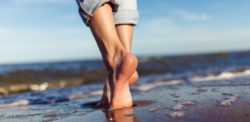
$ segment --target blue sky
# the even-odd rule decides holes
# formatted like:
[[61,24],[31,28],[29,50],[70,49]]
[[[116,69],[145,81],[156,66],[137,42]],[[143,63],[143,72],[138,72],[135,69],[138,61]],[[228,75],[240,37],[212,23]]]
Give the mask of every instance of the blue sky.
[[[140,18],[139,25],[136,27],[133,45],[133,52],[138,55],[167,55],[197,53],[222,51],[241,50],[245,50],[250,49],[250,0],[138,0],[138,5],[140,13]],[[52,61],[88,59],[100,58],[100,54],[92,35],[87,27],[86,28],[78,14],[75,0],[0,0],[0,64]]]

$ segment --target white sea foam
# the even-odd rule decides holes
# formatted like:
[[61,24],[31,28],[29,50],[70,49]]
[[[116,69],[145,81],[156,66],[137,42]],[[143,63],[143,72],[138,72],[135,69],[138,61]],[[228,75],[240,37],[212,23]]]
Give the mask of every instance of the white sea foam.
[[49,83],[47,82],[40,84],[39,85],[35,84],[30,85],[30,89],[33,91],[42,91],[46,90],[49,86]]
[[207,81],[222,80],[228,80],[233,79],[239,77],[250,76],[250,69],[246,69],[248,70],[245,70],[241,72],[223,72],[218,75],[210,75],[202,77],[203,76],[195,76],[190,78],[189,80],[192,82],[203,82]]
[[90,93],[89,92],[89,96],[99,96],[103,94],[103,90],[98,90],[94,91]]
[[229,106],[233,104],[238,98],[239,100],[239,96],[235,95],[233,96],[232,96],[229,98],[225,100],[224,100],[219,104],[222,106]]
[[103,91],[101,90],[97,90],[92,92],[91,92],[87,94],[77,94],[71,95],[69,96],[69,100],[76,100],[85,98],[99,96],[103,94]]
[[185,116],[184,112],[180,111],[174,111],[176,112],[171,112],[170,115],[170,117],[175,118],[180,118]]
[[26,106],[30,104],[31,103],[27,100],[18,100],[20,101],[12,102],[13,103],[8,103],[0,104],[0,108],[4,108],[17,107]]
[[137,87],[137,90],[140,91],[147,91],[161,86],[165,86],[176,85],[181,83],[185,81],[182,80],[172,80],[168,81],[157,81],[150,83],[144,84]]
[[177,111],[190,108],[192,106],[196,104],[192,102],[187,101],[189,102],[187,102],[179,103],[175,105],[172,109],[173,110]]
[[176,105],[171,109],[176,110],[181,110],[185,107],[184,106],[183,104],[178,104]]

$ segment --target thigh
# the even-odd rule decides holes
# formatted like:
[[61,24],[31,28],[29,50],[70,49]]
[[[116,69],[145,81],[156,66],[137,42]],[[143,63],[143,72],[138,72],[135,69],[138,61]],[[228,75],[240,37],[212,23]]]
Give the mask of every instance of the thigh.
[[87,26],[89,26],[89,20],[92,18],[93,14],[96,10],[98,8],[103,5],[103,4],[112,1],[110,0],[76,0],[77,3],[79,7],[79,13],[82,18],[82,19]]

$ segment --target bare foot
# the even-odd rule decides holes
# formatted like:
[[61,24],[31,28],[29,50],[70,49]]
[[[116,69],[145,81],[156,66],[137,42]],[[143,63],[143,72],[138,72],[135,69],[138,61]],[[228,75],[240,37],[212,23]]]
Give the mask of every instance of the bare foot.
[[111,99],[110,108],[111,109],[118,109],[127,107],[131,107],[133,103],[132,102],[132,97],[130,91],[129,82],[128,82],[133,74],[136,70],[138,63],[138,59],[133,55],[129,53],[125,53],[120,59],[120,62],[118,62],[112,73],[112,78],[110,78]]
[[135,116],[133,108],[128,108],[124,109],[121,109],[112,111],[106,112],[105,113],[107,120],[110,120],[116,122],[139,122],[136,116]]
[[[108,78],[105,82],[105,84],[103,90],[103,94],[100,100],[97,104],[98,107],[105,107],[109,105],[111,97],[110,88]],[[133,85],[138,81],[139,77],[138,73],[139,72],[135,71],[130,78],[128,82],[129,82],[129,86],[131,87]]]
[[108,78],[105,82],[104,89],[103,87],[103,92],[102,96],[100,100],[97,104],[98,107],[107,107],[109,105],[111,97],[110,88]]
[[130,87],[135,84],[138,80],[139,79],[139,75],[137,71],[135,71],[132,75],[129,80],[129,85]]

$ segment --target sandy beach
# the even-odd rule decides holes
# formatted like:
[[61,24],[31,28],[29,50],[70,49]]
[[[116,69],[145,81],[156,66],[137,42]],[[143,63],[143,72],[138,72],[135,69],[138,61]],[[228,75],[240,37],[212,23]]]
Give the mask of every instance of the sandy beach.
[[[179,122],[201,122],[199,121],[208,122],[214,121],[219,122],[243,122],[250,121],[250,82],[249,84],[250,76],[246,76],[223,80],[218,80],[207,82],[181,83],[177,85],[167,85],[159,86],[155,85],[158,81],[151,83],[152,87],[142,91],[138,91],[143,87],[148,87],[149,84],[139,85],[137,87],[133,87],[134,101],[135,105],[133,108],[129,108],[108,112],[104,110],[96,108],[93,103],[99,99],[100,92],[92,92],[85,96],[79,97],[80,95],[74,100],[65,100],[44,103],[29,105],[22,104],[20,102],[13,106],[19,106],[17,107],[10,107],[4,108],[3,103],[0,112],[1,121],[8,122],[17,121],[21,122],[34,121],[41,121],[48,122],[52,121],[65,122],[71,121],[78,122],[84,121],[85,122],[91,122],[95,121],[102,122],[110,121],[125,122],[149,122],[153,121],[158,122],[164,121]],[[75,90],[83,89],[79,87]],[[162,82],[170,82],[168,81],[159,81]],[[49,94],[48,93],[39,93],[42,94]],[[49,91],[52,93],[56,91]],[[23,98],[25,98],[24,94]]]
[[[102,93],[103,84],[99,82],[63,88],[46,89],[43,91],[37,91],[21,92],[17,94],[5,95],[0,96],[0,122],[67,122],[71,121],[76,122],[114,122],[160,122],[164,121],[175,122],[236,122],[245,122],[250,121],[250,80],[249,55],[244,54],[235,54],[225,55],[220,55],[188,57],[164,58],[145,59],[141,60],[142,65],[140,70],[149,73],[146,68],[156,71],[163,72],[159,74],[147,74],[141,77],[138,83],[130,89],[133,95],[134,105],[132,108],[128,108],[112,111],[108,111],[95,107],[95,103],[99,100]],[[48,81],[48,86],[51,84]],[[171,68],[172,72],[169,72]]]
[[0,105],[0,122],[250,122],[250,4],[250,0],[137,0],[0,0]]

